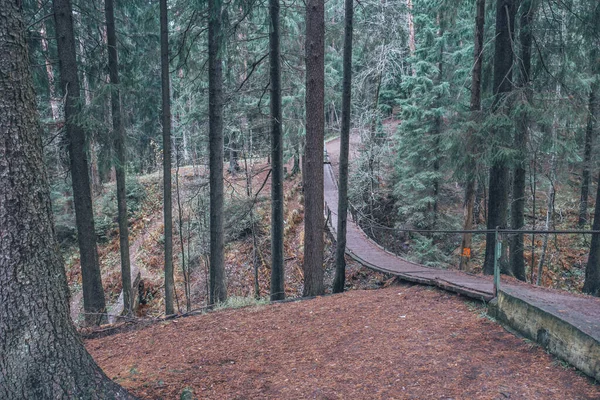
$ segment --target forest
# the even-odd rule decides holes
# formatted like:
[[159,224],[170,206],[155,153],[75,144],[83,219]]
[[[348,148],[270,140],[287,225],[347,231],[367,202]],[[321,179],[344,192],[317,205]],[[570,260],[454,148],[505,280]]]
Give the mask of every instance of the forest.
[[[600,176],[598,142],[600,106],[600,3],[596,0],[344,0],[123,1],[105,0],[0,0],[1,187],[0,337],[20,326],[25,332],[40,331],[29,342],[31,356],[21,371],[11,362],[23,356],[17,340],[1,342],[8,357],[0,361],[0,371],[14,371],[0,397],[90,395],[123,398],[132,396],[104,375],[80,343],[75,326],[92,327],[127,319],[183,314],[249,298],[279,300],[352,290],[356,277],[347,270],[346,227],[350,220],[382,248],[419,265],[493,276],[495,261],[506,278],[555,289],[600,297]],[[335,156],[339,189],[335,230],[324,197],[324,165],[330,162]],[[72,379],[48,386],[53,372],[34,361],[56,357],[57,368]],[[39,381],[26,383],[17,377],[28,368],[39,370]],[[330,155],[326,142],[341,143]],[[33,300],[47,306],[27,307]],[[500,231],[501,255],[496,249]]]

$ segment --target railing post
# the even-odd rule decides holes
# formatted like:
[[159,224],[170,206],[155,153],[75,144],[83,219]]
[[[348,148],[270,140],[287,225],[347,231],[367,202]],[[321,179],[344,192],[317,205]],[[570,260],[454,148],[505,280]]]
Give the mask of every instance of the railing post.
[[493,289],[494,297],[497,297],[498,291],[500,287],[500,274],[499,261],[501,254],[502,248],[502,244],[499,240],[499,232],[498,227],[496,227],[495,234],[494,258],[494,285]]

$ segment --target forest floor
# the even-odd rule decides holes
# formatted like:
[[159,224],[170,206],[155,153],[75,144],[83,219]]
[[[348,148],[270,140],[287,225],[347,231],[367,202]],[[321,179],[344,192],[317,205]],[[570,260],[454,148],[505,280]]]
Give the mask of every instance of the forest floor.
[[86,346],[107,375],[139,397],[146,399],[203,398],[226,399],[258,398],[315,399],[370,398],[437,399],[600,399],[600,386],[551,356],[535,344],[515,336],[485,316],[485,306],[433,288],[403,284],[394,284],[382,290],[360,290],[295,302],[251,306],[240,309],[228,309],[182,318],[156,322],[144,328],[86,341]]

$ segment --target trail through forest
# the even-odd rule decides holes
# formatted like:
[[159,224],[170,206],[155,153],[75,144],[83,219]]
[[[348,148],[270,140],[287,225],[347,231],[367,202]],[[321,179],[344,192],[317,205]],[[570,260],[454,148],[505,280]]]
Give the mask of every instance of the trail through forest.
[[[137,294],[135,282],[139,282],[136,278],[145,279],[149,278],[149,273],[144,266],[143,263],[139,263],[140,252],[145,242],[152,237],[152,233],[155,232],[162,223],[162,221],[159,215],[153,215],[141,234],[135,240],[130,247],[131,263],[131,280],[133,287],[132,296],[136,296]],[[109,319],[109,323],[116,323],[123,310],[123,293],[122,289],[117,300],[108,311]]]
[[[555,359],[534,343],[514,336],[486,317],[485,305],[462,300],[459,296],[430,287],[401,283],[378,291],[358,291],[289,303],[250,306],[240,310],[227,309],[179,319],[158,321],[144,328],[86,341],[86,346],[108,376],[144,399],[179,398],[183,395],[200,398],[328,398],[454,398],[487,399],[521,398],[534,399],[596,399],[600,397],[600,387],[564,363]],[[537,300],[551,302],[559,299],[555,290],[539,289]],[[336,167],[336,140],[329,143],[329,156]],[[587,309],[585,318],[594,319],[597,308]],[[562,295],[574,301],[587,301],[588,297]],[[483,279],[483,285],[490,285],[489,279]]]
[[[370,239],[348,216],[347,249],[353,258],[365,265],[380,271],[392,273],[408,281],[435,286],[481,300],[488,301],[494,298],[492,277],[468,274],[462,271],[430,268],[411,262],[387,252]],[[600,341],[600,299],[592,296],[574,294],[554,289],[537,287],[503,276],[501,286],[506,292],[531,304],[569,323],[595,339]],[[327,206],[331,212],[331,228],[335,229],[337,225],[337,188],[336,179],[331,170],[337,168],[339,153],[339,138],[326,143],[332,169],[325,165],[325,197]],[[360,142],[355,137],[351,142],[351,148]]]

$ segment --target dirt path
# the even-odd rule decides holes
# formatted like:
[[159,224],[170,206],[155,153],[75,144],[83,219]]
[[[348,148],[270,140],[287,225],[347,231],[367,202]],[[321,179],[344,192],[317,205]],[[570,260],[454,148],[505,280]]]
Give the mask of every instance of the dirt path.
[[[152,235],[157,229],[159,225],[163,223],[161,215],[158,213],[153,215],[151,219],[146,225],[142,233],[138,235],[134,242],[130,245],[130,273],[132,285],[132,297],[137,295],[136,288],[136,281],[139,275],[141,280],[150,278],[150,273],[145,269],[143,265],[138,262],[141,254],[141,249],[144,244]],[[123,291],[122,289],[116,302],[109,307],[108,308],[108,322],[112,324],[118,321],[118,317],[123,311]]]
[[385,289],[366,291],[356,291],[304,301],[224,311],[159,323],[142,330],[86,341],[86,346],[107,375],[143,399],[179,399],[184,390],[193,392],[193,398],[212,399],[495,399],[600,399],[600,387],[558,362],[537,346],[516,337],[482,316],[485,310],[454,295],[432,288],[404,284]]

